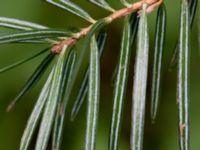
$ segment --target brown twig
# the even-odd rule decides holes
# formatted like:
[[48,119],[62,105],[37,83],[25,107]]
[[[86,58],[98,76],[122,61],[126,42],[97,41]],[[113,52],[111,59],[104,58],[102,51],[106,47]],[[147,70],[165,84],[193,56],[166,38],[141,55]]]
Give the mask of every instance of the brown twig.
[[[141,10],[142,6],[144,3],[148,5],[147,12],[149,12],[155,9],[155,7],[159,6],[162,2],[164,0],[142,0],[133,4],[129,7],[123,8],[119,10],[112,13],[112,14],[105,18],[110,23],[115,20],[119,18],[124,17],[134,12]],[[68,37],[62,41],[57,44],[53,45],[53,47],[51,49],[52,53],[60,53],[62,49],[65,45],[69,46],[67,47],[75,45],[77,41],[86,36],[88,32],[89,32],[91,28],[95,23],[88,27],[84,28],[79,32],[74,35],[75,36],[69,37]],[[148,11],[148,8],[150,8],[150,11]]]
[[90,30],[92,26],[92,25],[86,28],[83,28],[80,32],[76,33],[73,37],[68,37],[59,43],[54,45],[51,49],[52,53],[56,53],[56,54],[60,53],[64,46],[67,45],[68,47],[71,46],[75,45],[78,40],[86,36],[87,34]]

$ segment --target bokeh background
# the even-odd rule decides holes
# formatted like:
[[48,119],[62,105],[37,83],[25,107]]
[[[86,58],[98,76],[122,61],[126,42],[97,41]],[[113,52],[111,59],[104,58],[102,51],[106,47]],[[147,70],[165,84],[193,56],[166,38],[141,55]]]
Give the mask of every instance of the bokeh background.
[[[178,150],[178,135],[176,95],[176,68],[169,70],[169,64],[175,44],[178,36],[179,28],[180,0],[177,1],[165,0],[167,7],[167,33],[163,64],[161,92],[159,113],[155,124],[152,124],[150,118],[150,94],[151,80],[154,36],[156,11],[148,15],[149,20],[150,42],[151,46],[150,51],[149,69],[146,118],[144,142],[144,150]],[[3,74],[0,74],[0,150],[15,150],[19,149],[20,140],[27,120],[31,112],[45,78],[48,72],[44,75],[43,79],[23,99],[15,108],[12,112],[8,113],[5,112],[6,107],[9,103],[16,95],[34,70],[44,57],[43,55],[23,65]],[[112,111],[113,89],[111,85],[112,75],[115,68],[119,52],[121,31],[122,27],[122,20],[119,20],[108,26],[108,38],[105,51],[103,55],[101,66],[101,89],[100,114],[97,138],[97,150],[106,150],[108,147],[108,140]],[[16,18],[42,24],[51,27],[64,29],[70,26],[81,27],[89,25],[80,18],[47,3],[43,0],[0,0],[0,16]],[[199,139],[200,131],[200,121],[199,117],[200,113],[200,58],[198,44],[198,19],[199,15],[197,13],[191,34],[190,85],[190,93],[191,97],[190,106],[191,144],[190,146],[191,150],[200,150],[200,145]],[[86,118],[86,102],[74,122],[69,122],[69,116],[73,102],[73,96],[67,108],[66,122],[62,149],[73,150],[79,150],[84,149]],[[46,47],[46,45],[32,44],[6,44],[0,46],[0,68],[32,54]],[[133,49],[133,56],[131,62],[130,76],[123,117],[123,125],[120,139],[119,150],[126,150],[130,149],[130,128],[132,79],[133,75],[135,49]],[[85,8],[95,18],[102,18],[109,13],[89,3],[85,0],[77,0],[76,2]],[[121,8],[120,4],[118,0],[109,0],[115,8]],[[13,31],[0,28],[0,34]],[[34,139],[31,150],[34,144]]]

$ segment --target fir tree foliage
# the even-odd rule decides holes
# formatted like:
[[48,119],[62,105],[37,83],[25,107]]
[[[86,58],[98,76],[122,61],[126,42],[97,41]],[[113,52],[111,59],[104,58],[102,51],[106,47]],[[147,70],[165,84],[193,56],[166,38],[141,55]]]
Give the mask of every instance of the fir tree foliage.
[[[113,89],[113,101],[112,116],[110,119],[110,129],[108,150],[117,150],[119,146],[120,135],[123,122],[124,103],[126,103],[126,94],[130,68],[134,65],[134,71],[132,97],[131,129],[130,140],[132,150],[142,150],[143,146],[144,129],[145,121],[147,83],[149,63],[149,41],[148,16],[149,10],[157,10],[156,31],[154,39],[154,55],[153,70],[151,86],[151,118],[154,123],[159,112],[160,90],[163,56],[166,31],[166,21],[167,9],[162,1],[139,1],[134,3],[127,0],[119,0],[121,8],[115,8],[106,0],[88,0],[90,3],[95,5],[101,9],[110,13],[108,16],[97,20],[86,10],[85,10],[73,0],[45,0],[46,2],[73,14],[88,22],[90,26],[75,31],[71,28],[63,30],[53,28],[23,20],[5,17],[0,17],[0,27],[14,29],[10,32],[0,36],[0,44],[25,43],[45,43],[50,45],[43,50],[19,61],[13,64],[4,67],[0,69],[0,74],[10,70],[36,58],[41,55],[46,55],[27,82],[7,108],[7,111],[11,111],[15,105],[21,101],[23,96],[27,94],[40,79],[45,72],[49,71],[48,76],[41,90],[37,100],[28,120],[20,144],[20,150],[28,150],[38,125],[39,129],[35,146],[35,150],[46,150],[51,142],[51,150],[57,150],[61,149],[64,126],[64,121],[67,117],[66,113],[66,109],[71,109],[71,121],[75,119],[85,100],[87,104],[87,113],[85,137],[85,150],[95,150],[99,116],[101,80],[100,75],[100,59],[105,48],[106,42],[109,35],[106,27],[111,23],[117,19],[123,20],[121,35],[121,41],[119,47],[120,52]],[[190,42],[189,37],[195,14],[198,0],[181,0],[179,41],[177,42],[173,58],[173,64],[177,65],[177,96],[179,128],[179,142],[181,150],[188,150],[189,148],[189,86],[189,60]],[[76,79],[79,77],[80,70],[84,68],[85,72],[82,77],[82,82],[77,90],[78,92],[72,108],[67,107],[68,102],[71,98]],[[136,44],[135,65],[130,61],[132,58],[131,54],[134,48]],[[79,52],[76,46],[81,39],[82,41]],[[87,63],[86,67],[81,68],[85,59]],[[89,53],[89,57],[85,56]]]

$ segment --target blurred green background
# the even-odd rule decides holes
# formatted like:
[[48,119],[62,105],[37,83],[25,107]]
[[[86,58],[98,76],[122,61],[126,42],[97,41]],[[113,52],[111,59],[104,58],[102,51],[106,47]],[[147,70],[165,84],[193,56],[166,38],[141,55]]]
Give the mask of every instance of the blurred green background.
[[[164,65],[162,75],[162,90],[160,100],[161,100],[158,117],[156,123],[152,124],[150,120],[150,93],[152,66],[153,50],[153,40],[155,28],[155,22],[156,12],[149,14],[149,26],[151,47],[150,51],[150,55],[148,85],[146,118],[144,144],[144,150],[178,150],[178,140],[176,95],[176,67],[169,72],[169,64],[173,49],[178,36],[179,28],[179,23],[180,1],[165,0],[167,7],[167,35],[164,56]],[[23,98],[23,101],[18,104],[12,112],[8,113],[5,112],[6,107],[15,96],[34,70],[44,57],[44,55],[22,66],[0,75],[0,150],[15,150],[19,149],[20,140],[27,120],[30,114],[40,90],[43,81],[34,87],[32,91]],[[101,91],[100,114],[97,138],[97,150],[106,150],[108,146],[108,141],[112,110],[113,87],[111,85],[111,78],[118,58],[122,25],[122,19],[111,24],[108,28],[109,33],[107,42],[101,65]],[[11,17],[38,23],[51,27],[64,29],[70,26],[81,27],[89,25],[81,19],[67,12],[49,4],[41,0],[0,0],[0,16]],[[197,30],[198,15],[196,15],[195,21],[192,30],[191,38],[190,89],[191,100],[190,104],[191,140],[191,150],[200,150],[200,144],[199,139],[200,131],[200,121],[199,117],[200,111],[200,68],[199,70],[200,62],[198,43],[198,28]],[[79,150],[84,149],[86,118],[86,103],[74,122],[69,122],[69,116],[73,102],[73,97],[68,106],[67,116],[62,147],[62,149],[73,150]],[[0,45],[0,68],[43,49],[47,45],[17,44],[6,45]],[[126,150],[130,149],[130,121],[131,115],[130,111],[131,101],[132,81],[134,65],[134,56],[131,61],[130,77],[127,95],[123,117],[123,125],[120,139],[119,150]],[[89,3],[85,0],[76,0],[79,4],[89,11],[94,18],[101,18],[109,14],[105,11]],[[116,8],[120,8],[119,2],[115,0],[108,1],[113,4]],[[0,35],[12,31],[0,28]],[[134,55],[135,49],[132,50]],[[47,72],[43,79],[45,79]]]

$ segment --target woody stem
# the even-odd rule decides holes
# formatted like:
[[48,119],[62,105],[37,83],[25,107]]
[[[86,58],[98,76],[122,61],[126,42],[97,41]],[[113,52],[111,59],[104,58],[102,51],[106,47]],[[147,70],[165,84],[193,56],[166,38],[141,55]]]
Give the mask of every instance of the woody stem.
[[[51,48],[52,53],[60,53],[63,47],[66,45],[69,47],[70,46],[72,46],[76,44],[78,40],[79,40],[87,35],[91,28],[95,23],[87,27],[82,29],[81,31],[77,33],[73,36],[72,37],[68,37],[62,41],[55,45]],[[130,7],[126,7],[114,12],[110,15],[104,18],[109,22],[107,23],[110,23],[115,20],[126,16],[132,13],[141,9],[144,2],[142,1],[138,2],[137,2],[131,5]]]

